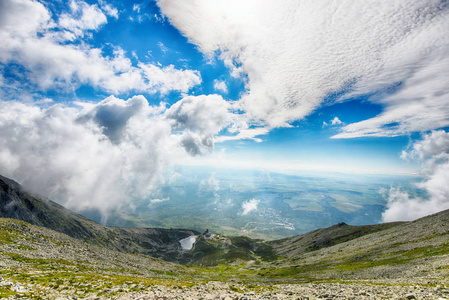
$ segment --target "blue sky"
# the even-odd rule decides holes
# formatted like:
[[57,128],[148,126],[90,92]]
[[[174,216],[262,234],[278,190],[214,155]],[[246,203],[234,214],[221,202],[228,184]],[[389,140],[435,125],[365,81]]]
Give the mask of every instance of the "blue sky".
[[[448,5],[443,1],[376,1],[368,3],[319,1],[311,3],[262,1],[115,1],[111,0],[83,1],[5,0],[0,3],[0,36],[3,42],[0,48],[0,126],[2,138],[0,145],[0,167],[4,175],[14,178],[37,192],[59,199],[79,209],[114,206],[144,197],[160,184],[163,171],[173,165],[244,166],[286,171],[316,170],[359,173],[424,175],[422,189],[428,189],[429,199],[393,198],[390,204],[432,201],[437,179],[448,174],[437,168],[444,168],[449,111],[447,80],[449,73]],[[436,208],[446,207],[446,201],[434,199]]]

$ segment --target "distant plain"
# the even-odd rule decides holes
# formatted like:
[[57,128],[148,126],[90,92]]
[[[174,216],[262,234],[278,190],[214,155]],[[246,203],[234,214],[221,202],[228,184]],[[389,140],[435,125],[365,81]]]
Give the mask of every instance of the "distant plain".
[[[399,186],[414,194],[421,193],[412,183],[420,181],[419,177],[384,175],[369,175],[313,172],[291,175],[276,173],[260,170],[215,169],[200,167],[177,167],[167,172],[161,187],[143,200],[136,201],[134,206],[127,209],[121,208],[112,212],[106,219],[106,225],[132,227],[136,226],[141,227],[186,228],[201,231],[208,229],[215,233],[230,235],[245,235],[253,238],[276,239],[302,234],[318,228],[327,227],[340,222],[345,222],[351,225],[360,225],[377,224],[382,222],[382,214],[385,210],[387,201],[385,194],[390,188]],[[100,216],[94,212],[84,211],[85,216],[101,221]]]

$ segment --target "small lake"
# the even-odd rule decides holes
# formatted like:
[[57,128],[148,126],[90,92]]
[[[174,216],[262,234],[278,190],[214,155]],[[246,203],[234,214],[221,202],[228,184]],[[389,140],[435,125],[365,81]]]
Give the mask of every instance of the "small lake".
[[187,251],[192,249],[194,243],[195,243],[197,236],[195,235],[188,237],[184,239],[180,240],[180,243],[183,251]]

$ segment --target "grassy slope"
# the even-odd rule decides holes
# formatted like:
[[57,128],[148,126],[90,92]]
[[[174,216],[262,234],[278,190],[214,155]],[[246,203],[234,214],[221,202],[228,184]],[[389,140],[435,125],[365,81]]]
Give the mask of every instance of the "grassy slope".
[[332,226],[328,228],[318,229],[308,233],[293,237],[275,241],[269,242],[269,245],[271,245],[279,256],[290,257],[332,246],[352,240],[361,237],[365,235],[384,230],[400,225],[403,223],[398,222],[396,223],[390,223],[374,225],[358,226],[352,226],[342,223]]
[[327,279],[370,279],[409,278],[413,279],[424,278],[439,278],[438,280],[449,280],[449,210],[411,222],[404,223],[333,246],[310,252],[300,252],[291,254],[287,259],[276,262],[262,271],[259,275],[271,278],[294,278],[306,280]]
[[[374,284],[396,284],[434,286],[449,283],[449,210],[441,213],[412,222],[405,223],[332,246],[313,251],[299,253],[270,262],[265,262],[256,253],[265,243],[241,237],[224,239],[236,248],[220,254],[221,264],[209,267],[193,266],[188,267],[170,263],[140,254],[129,254],[99,247],[46,228],[39,227],[17,220],[0,218],[0,276],[25,284],[34,284],[35,288],[31,291],[14,292],[10,286],[0,286],[0,297],[22,294],[31,298],[39,298],[41,292],[47,294],[52,291],[69,295],[75,291],[83,298],[93,294],[112,296],[155,285],[176,286],[189,286],[210,281],[239,282],[253,287],[276,283],[327,282],[370,282]],[[232,253],[229,261],[222,255]],[[247,254],[251,256],[252,261],[244,261]],[[211,252],[216,255],[217,247]]]

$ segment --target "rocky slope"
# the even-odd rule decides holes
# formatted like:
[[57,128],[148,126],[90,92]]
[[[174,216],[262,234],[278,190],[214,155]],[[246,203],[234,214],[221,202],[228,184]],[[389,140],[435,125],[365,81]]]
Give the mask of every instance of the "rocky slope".
[[[287,253],[288,258],[277,261],[259,273],[268,278],[307,280],[328,279],[341,279],[348,280],[371,279],[393,280],[397,278],[408,279],[413,281],[437,278],[441,280],[449,280],[449,210],[411,222],[407,222],[342,243],[315,251]],[[285,247],[280,249],[285,252]]]
[[[138,254],[131,254],[105,249],[48,229],[13,219],[0,219],[0,298],[47,299],[449,299],[449,281],[446,273],[427,274],[423,277],[410,277],[404,268],[390,279],[380,278],[367,280],[368,277],[359,272],[360,280],[348,280],[342,277],[338,280],[313,280],[301,283],[295,276],[291,276],[291,283],[281,283],[280,278],[273,278],[269,280],[261,273],[267,270],[278,271],[283,269],[262,264],[255,270],[250,270],[255,266],[245,264],[204,268],[186,267]],[[326,256],[330,248],[317,250],[318,255]],[[447,260],[442,259],[439,266],[447,265]],[[314,272],[320,273],[324,270],[317,268]]]
[[139,228],[121,228],[104,226],[75,213],[52,201],[36,197],[27,192],[17,183],[0,175],[0,217],[19,219],[34,225],[43,226],[95,245],[101,245],[116,250],[129,253],[135,252],[165,259],[171,261],[175,261],[182,251],[179,241],[184,238],[197,233],[191,230],[171,229]]

